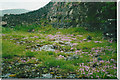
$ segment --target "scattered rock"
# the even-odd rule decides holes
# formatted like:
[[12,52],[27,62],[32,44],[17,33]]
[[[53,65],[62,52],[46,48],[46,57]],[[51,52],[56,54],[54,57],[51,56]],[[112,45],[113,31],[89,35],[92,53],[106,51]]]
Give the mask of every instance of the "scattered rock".
[[3,78],[9,78],[11,76],[8,76],[12,74],[8,73],[7,74],[0,76]]
[[92,40],[92,37],[90,36],[87,37],[88,40]]
[[43,78],[50,78],[48,79],[52,78],[52,76],[49,72],[49,74],[42,74]]
[[40,48],[40,52],[41,50],[50,51],[55,51],[54,46],[52,45],[45,45],[41,47]]
[[96,59],[99,61],[103,60],[99,57],[99,58]]
[[65,59],[67,60],[72,60],[80,58],[79,57],[79,56],[75,54],[72,56],[70,56]]
[[67,78],[71,79],[75,78],[76,75],[74,74],[70,74]]

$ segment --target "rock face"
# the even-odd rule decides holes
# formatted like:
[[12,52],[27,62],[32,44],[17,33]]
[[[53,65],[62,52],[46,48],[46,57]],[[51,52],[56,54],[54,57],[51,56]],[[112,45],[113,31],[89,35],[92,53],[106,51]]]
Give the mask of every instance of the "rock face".
[[54,27],[58,26],[56,27],[61,28],[76,27],[78,25],[79,25],[83,22],[79,21],[82,20],[85,14],[86,13],[82,11],[80,5],[81,7],[82,3],[76,2],[72,3],[74,2],[57,2],[53,3],[53,6],[52,6],[50,11],[49,12],[47,16],[47,19],[51,21],[51,23],[53,26]]
[[49,22],[49,25],[50,23],[53,27],[62,28],[74,27],[79,26],[82,24],[83,19],[85,15],[85,11],[83,11],[81,6],[85,7],[84,6],[83,3],[77,2],[51,2],[49,3],[45,6],[44,7],[39,9],[39,10],[34,11],[24,14],[16,15],[10,14],[12,15],[6,15],[3,17],[3,21],[5,21],[9,24],[7,25],[14,26],[20,24],[26,24],[28,25],[33,23],[38,24],[42,24],[43,22],[46,23],[42,25],[44,25]]

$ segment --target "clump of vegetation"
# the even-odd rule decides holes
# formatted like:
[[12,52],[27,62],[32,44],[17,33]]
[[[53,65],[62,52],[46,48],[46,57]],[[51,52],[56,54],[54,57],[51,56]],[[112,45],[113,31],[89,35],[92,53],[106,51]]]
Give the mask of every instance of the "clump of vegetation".
[[34,57],[37,53],[29,51],[26,52],[26,57]]

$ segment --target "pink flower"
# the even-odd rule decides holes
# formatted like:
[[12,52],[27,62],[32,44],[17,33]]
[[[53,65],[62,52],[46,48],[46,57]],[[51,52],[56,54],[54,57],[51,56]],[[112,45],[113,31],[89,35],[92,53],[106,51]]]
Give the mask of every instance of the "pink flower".
[[92,41],[90,40],[86,41],[88,42]]
[[74,40],[76,40],[76,38],[71,38]]
[[59,57],[63,57],[65,56],[59,55]]
[[31,61],[29,60],[28,58],[27,62]]
[[105,72],[105,70],[101,70],[104,72]]
[[100,63],[104,63],[103,59],[102,61],[101,59]]
[[96,43],[98,43],[98,41],[93,41]]
[[87,54],[88,54],[88,52],[84,52]]
[[76,50],[75,53],[79,52],[79,50]]
[[99,76],[95,76],[98,78],[99,78]]
[[59,55],[58,59],[61,59],[65,57],[61,55]]
[[111,43],[114,41],[112,40],[108,41]]
[[107,74],[108,74],[108,72],[104,72]]
[[22,38],[24,39],[28,39],[28,37],[26,38]]
[[33,58],[31,59],[35,59],[37,58]]
[[74,48],[71,48],[72,51]]
[[108,51],[112,51],[112,49],[108,49]]
[[25,60],[22,62],[27,62]]
[[74,43],[71,45],[77,45],[79,43]]
[[85,70],[88,71],[88,69]]
[[93,41],[96,43],[103,43],[100,41]]
[[81,64],[84,65],[84,63]]
[[95,48],[92,48],[93,51]]
[[81,43],[84,41],[80,40]]
[[48,37],[52,37],[54,35],[49,34],[51,35],[48,35]]
[[68,39],[68,41],[73,41],[69,39]]
[[110,63],[110,61],[106,61],[106,63]]
[[63,37],[69,39],[71,37]]
[[89,73],[91,75],[94,73]]
[[85,41],[88,39],[83,39]]
[[78,35],[76,36],[83,37],[82,35]]
[[93,76],[90,77],[93,78]]
[[82,66],[80,63],[80,68]]
[[83,51],[82,53],[84,53]]
[[99,70],[96,71],[99,72]]
[[61,39],[63,41],[73,41],[70,39],[63,39],[65,38]]
[[83,69],[81,68],[78,70],[81,71]]
[[95,50],[95,52],[99,52],[99,50]]
[[84,68],[81,70],[84,71]]
[[5,36],[5,34],[2,34],[2,36]]
[[117,67],[112,67],[115,69],[117,69]]
[[85,74],[85,72],[82,73]]
[[34,36],[34,38],[38,38],[38,36]]
[[114,59],[111,59],[111,61],[114,61]]
[[58,51],[60,50],[55,50],[56,53],[60,52]]
[[107,68],[106,64],[104,67]]
[[62,50],[61,52],[63,52]]
[[70,36],[74,36],[72,35],[74,34],[70,35]]

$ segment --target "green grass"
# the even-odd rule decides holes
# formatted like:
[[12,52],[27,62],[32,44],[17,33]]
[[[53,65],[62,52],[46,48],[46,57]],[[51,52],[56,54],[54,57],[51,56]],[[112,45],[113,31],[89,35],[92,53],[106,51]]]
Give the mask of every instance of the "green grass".
[[[20,61],[19,58],[26,58],[30,57],[30,61],[25,63],[27,64],[31,63],[34,64],[38,64],[38,66],[34,68],[36,69],[37,68],[46,67],[45,70],[42,71],[45,73],[50,72],[50,68],[55,68],[55,70],[58,69],[58,73],[62,75],[67,75],[67,73],[74,72],[78,74],[79,74],[80,77],[84,77],[84,75],[82,75],[80,71],[78,73],[77,70],[82,67],[80,67],[80,64],[85,63],[83,64],[89,66],[91,65],[87,62],[93,62],[93,59],[98,59],[94,56],[96,55],[91,56],[89,56],[96,52],[91,52],[92,48],[93,48],[97,49],[101,47],[105,49],[104,51],[100,52],[97,53],[102,55],[98,56],[103,59],[101,60],[107,61],[113,59],[116,61],[117,61],[117,44],[116,42],[110,43],[106,40],[103,39],[102,32],[98,31],[92,32],[87,31],[83,28],[81,27],[77,27],[65,29],[60,29],[52,28],[52,26],[50,25],[48,25],[45,27],[38,25],[33,25],[29,26],[17,26],[14,28],[1,28],[3,29],[3,33],[1,34],[4,34],[2,38],[2,56],[5,62],[6,61],[13,62],[16,56],[18,59],[18,61]],[[62,52],[44,51],[37,51],[34,49],[39,48],[35,46],[38,44],[42,45],[54,45],[58,46],[66,51],[71,51],[75,52],[77,50],[81,50],[81,53],[83,54],[77,54],[78,58],[74,58],[74,56],[72,56],[76,53],[69,53],[69,54]],[[62,36],[68,36],[72,38],[76,38],[78,40],[73,40],[69,42],[73,43],[78,43],[78,44],[71,47],[67,45],[63,46],[60,44],[53,41],[51,41],[46,37],[50,34],[52,34],[54,37],[57,33],[58,34]],[[99,73],[95,72],[97,73],[92,75],[94,79],[96,76],[97,75],[101,76],[101,78],[105,78],[107,77],[103,72]],[[89,42],[85,41],[79,42],[84,39],[85,39],[89,36],[93,37],[91,38],[93,39]],[[72,57],[72,59],[70,60],[62,58],[60,59],[57,58],[61,55],[65,57],[65,58]],[[106,70],[111,74],[116,75],[114,74],[113,74],[115,70],[109,69]],[[111,65],[115,64],[111,62],[110,64],[106,64],[106,63],[101,64],[100,68],[106,65]],[[107,48],[108,45],[111,49],[114,49],[111,51],[107,50]],[[100,41],[103,43],[96,43],[93,41]],[[28,32],[28,30],[33,30],[34,28],[34,31],[32,32]],[[34,58],[38,59],[38,61],[34,60],[31,59]],[[82,37],[76,36],[78,35],[82,35]],[[21,42],[21,41],[25,43],[18,43],[16,42]],[[87,53],[82,53],[83,52],[89,52]],[[72,34],[75,36],[70,36]],[[73,48],[73,50],[69,50],[72,48]],[[68,41],[64,41],[62,42],[66,42]],[[108,78],[112,78],[114,77],[110,77]],[[56,70],[55,72],[57,72]],[[87,71],[86,73],[88,73]],[[59,32],[61,33],[58,33]],[[35,37],[36,36],[38,37]],[[25,38],[27,39],[24,39]],[[104,54],[106,55],[103,55]],[[6,58],[8,59],[5,59]],[[90,79],[90,76],[89,77]]]
[[12,58],[16,56],[20,56],[24,55],[24,52],[25,46],[22,46],[14,44],[8,41],[3,40],[2,43],[2,57],[5,58]]
[[26,53],[26,57],[33,57],[38,53],[35,52],[27,51]]

